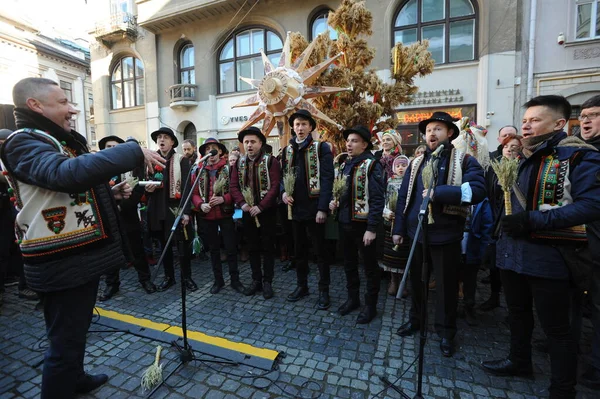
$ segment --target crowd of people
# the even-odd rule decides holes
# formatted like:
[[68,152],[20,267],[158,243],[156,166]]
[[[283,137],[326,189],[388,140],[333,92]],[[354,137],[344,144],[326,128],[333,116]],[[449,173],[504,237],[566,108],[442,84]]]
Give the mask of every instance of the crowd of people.
[[[545,335],[551,362],[550,398],[574,398],[576,382],[600,388],[600,276],[598,247],[600,234],[600,96],[593,97],[582,105],[580,135],[568,136],[564,130],[572,111],[567,99],[553,95],[535,97],[526,103],[521,129],[508,125],[499,130],[498,149],[489,153],[473,136],[474,125],[462,125],[445,112],[435,112],[417,125],[426,144],[405,155],[401,137],[393,128],[378,133],[379,151],[373,151],[373,133],[364,125],[344,129],[345,152],[335,155],[335,148],[315,135],[317,123],[308,110],[299,109],[288,118],[293,134],[288,145],[274,155],[262,130],[251,126],[237,133],[241,149],[228,150],[217,138],[208,138],[197,150],[194,141],[186,140],[179,155],[177,135],[167,126],[150,133],[159,150],[143,149],[134,139],[109,136],[100,140],[98,153],[91,153],[84,139],[68,123],[75,111],[58,85],[45,78],[26,78],[12,89],[18,133],[0,132],[2,239],[0,258],[2,279],[10,269],[24,298],[42,300],[50,345],[44,359],[42,398],[68,398],[100,387],[109,377],[83,372],[86,335],[96,300],[107,301],[119,292],[121,267],[134,266],[142,289],[150,295],[176,286],[173,250],[167,239],[179,215],[182,219],[174,237],[184,286],[192,292],[199,288],[192,278],[192,261],[195,236],[202,240],[214,274],[210,293],[217,296],[227,283],[222,262],[227,262],[230,287],[242,295],[272,298],[276,245],[291,250],[297,285],[286,297],[292,303],[310,296],[309,263],[315,261],[318,272],[316,309],[330,309],[330,230],[334,230],[342,252],[347,296],[337,310],[342,317],[358,310],[356,324],[368,324],[376,317],[382,275],[388,276],[387,295],[411,299],[410,311],[396,334],[407,338],[421,329],[424,284],[436,289],[434,326],[442,356],[453,356],[459,309],[469,325],[479,324],[478,312],[498,308],[502,289],[509,313],[510,351],[504,358],[484,361],[480,366],[490,374],[505,376],[531,376],[533,304]],[[582,375],[576,375],[583,306],[590,303],[594,331],[590,363]],[[507,196],[489,160],[515,160],[519,166],[515,183]],[[491,297],[476,306],[477,275],[483,264],[490,270]],[[164,250],[163,279],[155,285],[149,273],[153,243]],[[239,262],[247,250],[252,279],[244,284],[240,278]],[[453,144],[463,132],[468,133],[466,151]],[[364,268],[365,291],[361,299],[359,264]],[[410,287],[398,291],[406,272]],[[416,241],[414,256],[408,265],[410,246]],[[101,276],[106,280],[104,290],[98,295]],[[432,270],[420,267],[425,260]]]

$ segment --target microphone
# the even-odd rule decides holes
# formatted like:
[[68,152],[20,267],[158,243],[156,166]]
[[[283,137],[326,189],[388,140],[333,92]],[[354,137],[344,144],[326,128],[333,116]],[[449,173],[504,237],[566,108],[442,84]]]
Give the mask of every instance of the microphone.
[[216,155],[217,155],[218,151],[214,149],[210,151],[208,151],[210,152],[198,160],[198,163],[206,162],[207,161],[209,157]]
[[445,146],[444,144],[440,144],[436,149],[436,150],[432,152],[431,157],[434,158],[438,157],[439,155],[443,150]]

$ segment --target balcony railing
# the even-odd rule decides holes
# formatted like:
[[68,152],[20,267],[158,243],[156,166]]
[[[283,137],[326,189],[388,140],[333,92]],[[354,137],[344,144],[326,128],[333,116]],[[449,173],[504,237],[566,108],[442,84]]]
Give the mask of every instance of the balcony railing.
[[109,20],[97,24],[93,33],[96,39],[103,42],[107,47],[111,47],[115,43],[123,39],[126,39],[132,42],[136,40],[138,34],[137,29],[137,17],[128,13],[119,13],[115,14],[112,14]]
[[196,98],[196,93],[197,85],[191,84],[177,84],[169,87],[170,99],[170,107],[175,108],[184,107],[184,108],[191,107],[199,105]]

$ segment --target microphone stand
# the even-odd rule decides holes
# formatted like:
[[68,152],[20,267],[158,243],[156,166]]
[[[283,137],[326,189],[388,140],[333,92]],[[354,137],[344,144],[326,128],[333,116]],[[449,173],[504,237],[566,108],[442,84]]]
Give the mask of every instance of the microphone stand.
[[[148,394],[147,398],[149,398],[180,368],[191,361],[198,360],[205,362],[219,363],[224,364],[237,365],[238,363],[225,360],[199,359],[194,355],[194,351],[188,341],[187,332],[187,323],[186,300],[187,292],[184,280],[186,280],[182,270],[180,273],[182,317],[182,329],[183,345],[180,345],[177,340],[173,340],[172,344],[179,353],[179,364]],[[178,251],[180,267],[185,256],[186,246],[186,241],[181,237],[182,231],[186,227],[180,225],[184,210],[190,202],[194,191],[198,184],[199,178],[206,165],[207,161],[201,162],[201,167],[198,172],[190,189],[185,198],[182,197],[175,220],[171,228],[170,234],[163,249],[160,259],[157,263],[156,274],[158,273],[159,267],[161,265],[167,251],[176,232],[178,236]],[[185,194],[187,186],[193,168],[190,168],[184,187]]]
[[[401,283],[398,292],[399,296],[404,290],[419,236],[422,230],[422,272],[421,277],[422,291],[420,325],[420,335],[418,361],[418,371],[417,392],[413,399],[423,399],[422,389],[423,377],[424,351],[427,339],[428,319],[428,313],[427,308],[429,292],[428,284],[430,275],[430,270],[428,256],[428,231],[427,233],[428,208],[431,201],[432,190],[437,183],[439,156],[434,153],[432,156],[432,183],[428,189],[426,195],[423,199],[418,216],[418,222],[414,237],[407,262],[407,266]],[[410,397],[385,377],[380,377],[379,379],[406,399]]]

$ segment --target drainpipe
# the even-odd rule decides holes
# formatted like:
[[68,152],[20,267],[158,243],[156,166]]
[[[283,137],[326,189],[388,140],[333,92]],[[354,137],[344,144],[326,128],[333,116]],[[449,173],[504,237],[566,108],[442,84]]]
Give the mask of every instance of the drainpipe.
[[527,100],[531,99],[533,94],[534,82],[534,74],[535,52],[536,19],[537,17],[537,0],[531,0],[530,9],[529,49],[528,60],[527,83]]

